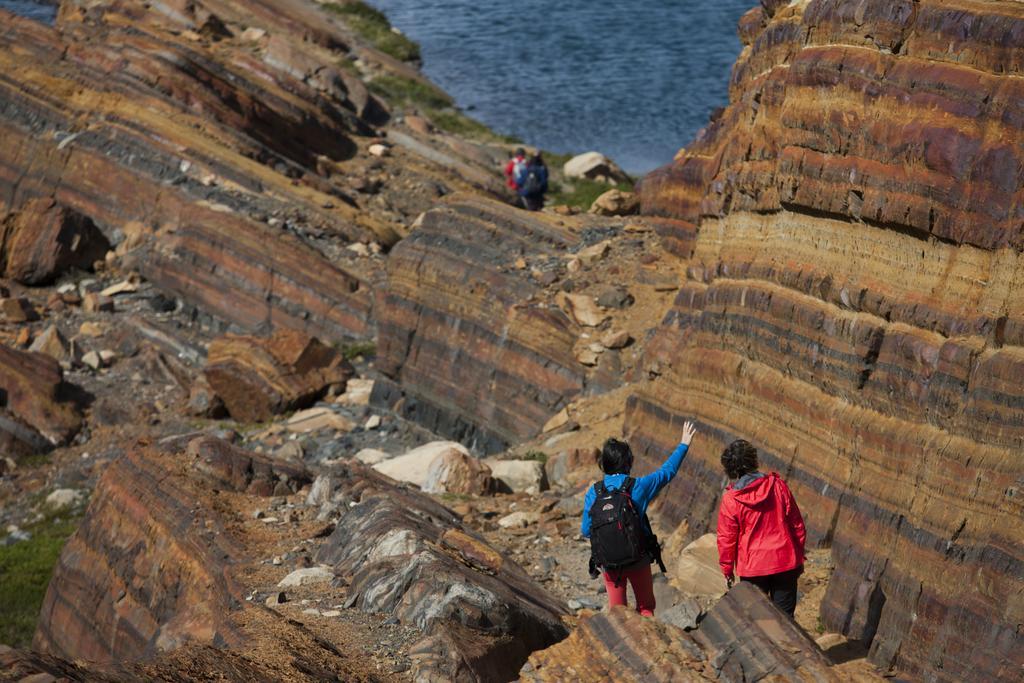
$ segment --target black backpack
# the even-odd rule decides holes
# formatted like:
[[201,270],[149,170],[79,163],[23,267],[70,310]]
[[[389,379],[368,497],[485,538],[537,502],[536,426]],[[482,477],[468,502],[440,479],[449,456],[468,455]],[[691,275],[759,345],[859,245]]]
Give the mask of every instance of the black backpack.
[[650,561],[648,533],[631,497],[631,491],[635,480],[631,477],[626,479],[621,488],[609,491],[601,481],[595,484],[596,499],[590,509],[592,562],[606,571],[622,569],[646,559]]

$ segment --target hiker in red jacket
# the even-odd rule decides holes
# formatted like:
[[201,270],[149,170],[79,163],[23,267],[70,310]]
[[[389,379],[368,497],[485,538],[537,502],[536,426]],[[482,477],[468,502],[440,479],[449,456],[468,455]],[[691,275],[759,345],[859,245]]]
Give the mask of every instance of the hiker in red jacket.
[[795,499],[783,480],[774,472],[766,475],[758,471],[757,449],[747,441],[737,439],[725,449],[721,457],[722,466],[733,483],[726,488],[719,509],[717,539],[720,566],[730,588],[737,574],[742,581],[751,582],[765,592],[777,607],[793,616],[797,599],[797,580],[803,569],[806,533],[804,523]]
[[522,168],[527,165],[526,152],[524,148],[520,147],[515,150],[514,156],[505,164],[504,172],[507,187],[514,191],[518,190],[516,178]]

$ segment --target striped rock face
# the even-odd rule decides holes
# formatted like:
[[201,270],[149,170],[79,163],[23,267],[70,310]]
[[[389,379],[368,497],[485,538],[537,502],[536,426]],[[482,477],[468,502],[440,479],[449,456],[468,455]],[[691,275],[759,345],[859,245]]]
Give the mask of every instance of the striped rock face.
[[583,390],[586,373],[572,353],[577,336],[576,326],[562,310],[539,301],[544,288],[527,269],[517,269],[514,262],[525,255],[534,262],[547,259],[554,263],[578,238],[557,223],[554,217],[524,212],[496,202],[463,196],[425,214],[420,226],[393,250],[388,263],[388,284],[378,297],[378,368],[399,382],[406,395],[399,410],[436,431],[490,453],[537,432],[564,403]]
[[291,3],[255,14],[227,1],[221,4],[225,21],[238,19],[274,27],[275,43],[259,48],[234,37],[215,42],[183,39],[180,32],[199,28],[203,19],[122,4],[116,9],[91,6],[87,22],[71,2],[63,6],[56,30],[0,11],[0,140],[0,216],[20,210],[42,196],[91,219],[104,233],[128,235],[121,254],[150,281],[213,314],[248,329],[290,327],[333,339],[369,335],[370,288],[357,276],[343,270],[280,224],[285,220],[346,240],[394,241],[396,235],[330,194],[314,170],[319,156],[331,163],[349,158],[356,150],[355,135],[369,131],[337,80],[319,90],[306,82],[307,76],[339,61],[338,40],[330,41],[331,25],[317,11]]
[[1024,462],[1024,261],[1024,4],[968,1],[842,2],[765,3],[742,18],[740,32],[746,45],[733,71],[730,104],[673,163],[644,178],[640,192],[644,212],[662,216],[669,246],[688,261],[687,280],[647,350],[662,375],[631,398],[625,425],[646,466],[658,464],[688,415],[700,420],[704,438],[661,503],[662,519],[673,526],[686,518],[694,534],[712,530],[723,480],[718,457],[724,445],[741,436],[760,447],[762,468],[781,471],[795,491],[815,543],[832,546],[836,569],[821,611],[826,627],[871,642],[872,661],[937,680],[993,680],[1020,675],[1024,659]]

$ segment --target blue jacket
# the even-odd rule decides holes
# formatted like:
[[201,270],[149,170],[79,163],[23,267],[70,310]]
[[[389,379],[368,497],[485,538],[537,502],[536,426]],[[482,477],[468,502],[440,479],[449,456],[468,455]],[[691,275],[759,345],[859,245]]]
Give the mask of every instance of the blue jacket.
[[[666,484],[670,482],[677,473],[688,450],[688,445],[680,443],[659,469],[651,474],[636,479],[632,490],[631,497],[641,518],[646,512],[647,506]],[[592,485],[585,496],[581,526],[581,532],[584,537],[589,537],[591,523],[589,511],[596,497],[594,485]],[[604,475],[603,482],[606,488],[610,490],[620,489],[629,474],[616,474]]]

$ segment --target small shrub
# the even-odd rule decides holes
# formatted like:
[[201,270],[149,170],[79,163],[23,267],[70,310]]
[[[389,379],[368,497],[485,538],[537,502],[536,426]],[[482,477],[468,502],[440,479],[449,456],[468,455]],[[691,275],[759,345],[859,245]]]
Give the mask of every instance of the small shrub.
[[374,356],[376,352],[376,344],[372,341],[359,341],[341,345],[339,350],[344,358],[349,361],[361,356],[365,358]]
[[417,62],[421,59],[420,47],[404,35],[393,31],[390,22],[382,12],[358,0],[342,4],[331,3],[324,5],[325,9],[343,17],[349,27],[382,52],[402,61]]
[[546,463],[548,458],[548,454],[542,451],[534,450],[529,450],[523,457],[524,460],[529,460],[541,462],[542,464]]

